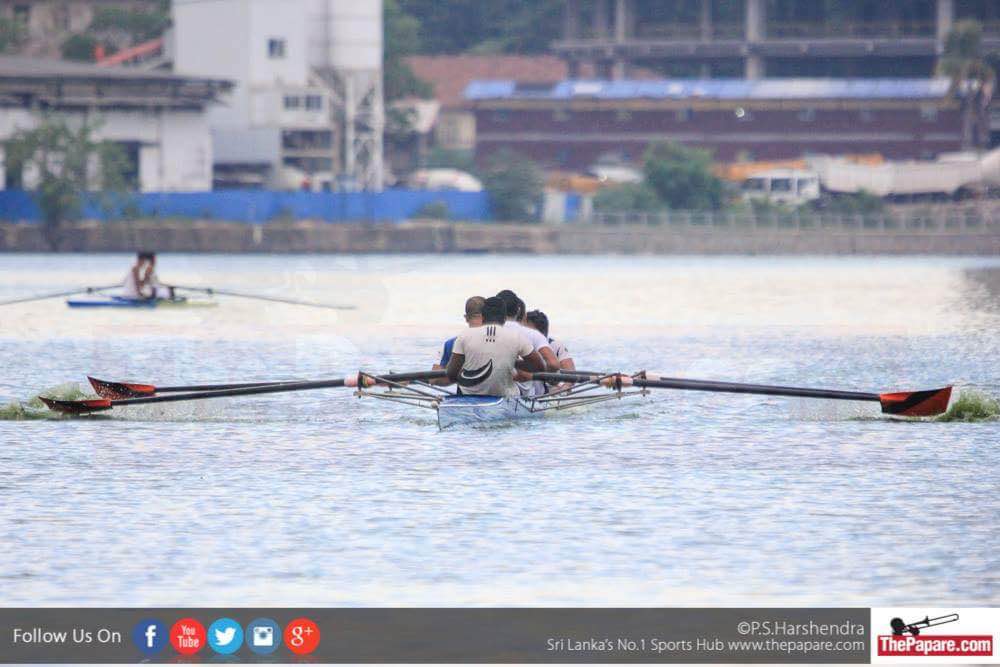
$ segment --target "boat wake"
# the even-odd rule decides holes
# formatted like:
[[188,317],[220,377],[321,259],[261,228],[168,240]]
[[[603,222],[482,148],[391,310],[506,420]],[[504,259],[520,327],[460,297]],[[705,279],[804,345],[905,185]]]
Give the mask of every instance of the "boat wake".
[[946,422],[979,422],[1000,420],[1000,402],[994,397],[981,390],[970,388],[961,389],[958,397],[944,414],[937,417],[935,421]]
[[[25,401],[14,400],[0,407],[0,421],[44,420],[49,419],[63,419],[68,416],[50,411],[37,396]],[[39,392],[43,395],[62,400],[80,400],[91,397],[91,393],[83,391],[78,383],[69,382],[52,387]]]

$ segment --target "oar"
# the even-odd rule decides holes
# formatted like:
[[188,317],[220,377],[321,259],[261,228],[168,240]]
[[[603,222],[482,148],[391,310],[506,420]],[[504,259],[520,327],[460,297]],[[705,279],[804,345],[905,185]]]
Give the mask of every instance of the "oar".
[[360,372],[355,376],[335,379],[297,382],[208,391],[151,396],[116,400],[107,398],[74,400],[53,399],[39,396],[40,400],[53,411],[75,414],[81,414],[107,410],[115,407],[145,404],[210,399],[214,398],[344,387],[354,387],[369,380],[399,383],[409,381],[434,379],[445,375],[445,370],[437,370],[394,374],[376,375]]
[[840,400],[879,402],[884,413],[907,416],[933,416],[947,411],[952,390],[951,386],[938,389],[902,392],[876,393],[726,382],[661,377],[650,374],[635,377],[613,373],[605,374],[559,373],[534,373],[534,379],[549,382],[589,382],[602,377],[607,385],[633,386],[643,388],[655,388],[813,398]]
[[97,394],[103,398],[116,399],[136,398],[158,394],[203,391],[211,391],[286,384],[299,381],[290,380],[280,381],[267,381],[240,383],[190,385],[174,386],[157,386],[150,383],[143,383],[108,381],[88,376],[88,380]]
[[54,298],[65,297],[83,293],[89,294],[99,292],[117,287],[121,287],[121,283],[117,283],[112,285],[99,287],[82,287],[74,290],[37,295],[10,300],[0,301],[0,306],[5,305],[10,305]]
[[170,285],[173,289],[200,292],[210,295],[222,295],[249,299],[253,299],[288,304],[331,309],[338,310],[352,310],[358,307],[354,305],[341,305],[278,297],[240,292],[231,290],[211,288]]

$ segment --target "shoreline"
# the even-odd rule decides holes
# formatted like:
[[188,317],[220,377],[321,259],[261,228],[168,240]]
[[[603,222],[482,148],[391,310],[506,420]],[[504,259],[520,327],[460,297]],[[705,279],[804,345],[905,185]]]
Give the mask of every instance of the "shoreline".
[[319,221],[278,222],[258,225],[214,220],[140,220],[128,222],[83,221],[64,226],[59,249],[53,251],[45,241],[39,224],[0,223],[0,252],[19,253],[129,252],[152,246],[161,252],[298,254],[303,253],[385,254],[410,253],[455,254],[496,253],[585,255],[602,254],[643,255],[921,255],[1000,256],[1000,229],[986,228],[980,231],[910,230],[844,230],[814,229],[661,227],[637,225],[513,224],[426,221],[418,220],[394,223],[331,223]]

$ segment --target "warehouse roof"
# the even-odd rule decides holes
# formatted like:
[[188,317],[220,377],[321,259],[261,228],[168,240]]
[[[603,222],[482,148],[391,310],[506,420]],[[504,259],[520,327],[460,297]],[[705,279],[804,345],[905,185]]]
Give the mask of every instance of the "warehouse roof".
[[947,79],[820,79],[789,78],[756,80],[734,79],[679,79],[607,81],[603,80],[567,80],[545,85],[520,83],[513,80],[475,80],[465,88],[465,97],[468,101],[511,99],[562,100],[579,99],[706,99],[727,100],[852,99],[940,99],[948,94],[950,84]]
[[233,84],[228,80],[191,76],[163,71],[147,70],[131,67],[104,67],[93,64],[13,56],[0,56],[0,105],[39,103],[55,107],[80,104],[102,106],[201,106],[216,99],[219,94],[232,88]]

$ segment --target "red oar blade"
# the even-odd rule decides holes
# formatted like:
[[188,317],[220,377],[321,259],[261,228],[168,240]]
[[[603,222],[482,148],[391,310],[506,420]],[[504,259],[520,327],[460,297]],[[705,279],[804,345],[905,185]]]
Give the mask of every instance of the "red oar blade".
[[88,380],[98,395],[104,398],[115,400],[148,396],[153,396],[156,392],[156,387],[148,384],[117,382],[106,381],[88,376]]
[[52,411],[70,414],[85,414],[104,410],[108,410],[112,408],[112,404],[111,400],[106,398],[78,400],[69,400],[53,399],[39,396],[39,399]]
[[946,412],[952,392],[951,386],[938,389],[909,392],[884,393],[879,395],[882,411],[888,414],[917,417],[935,416]]

